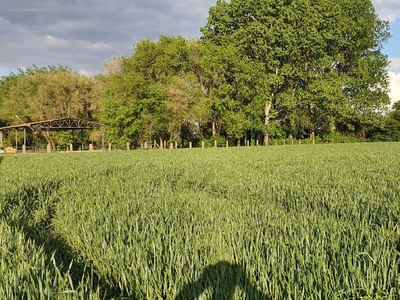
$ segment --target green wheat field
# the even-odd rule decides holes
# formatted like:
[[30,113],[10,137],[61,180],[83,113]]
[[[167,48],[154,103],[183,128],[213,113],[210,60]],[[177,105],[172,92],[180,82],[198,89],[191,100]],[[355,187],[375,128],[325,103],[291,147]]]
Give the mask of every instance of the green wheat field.
[[161,150],[152,150],[0,156],[0,299],[393,299],[400,299],[400,143],[375,143],[371,144],[348,144]]

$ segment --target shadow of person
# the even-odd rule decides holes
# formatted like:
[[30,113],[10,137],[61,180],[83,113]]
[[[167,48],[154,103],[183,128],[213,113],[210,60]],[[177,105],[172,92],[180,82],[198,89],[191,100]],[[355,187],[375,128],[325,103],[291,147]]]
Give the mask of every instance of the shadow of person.
[[189,283],[184,286],[174,300],[182,300],[197,299],[206,291],[210,291],[212,295],[211,299],[216,300],[231,300],[233,299],[236,288],[239,287],[245,297],[241,299],[263,300],[267,300],[271,299],[258,290],[250,281],[244,268],[237,264],[232,264],[226,261],[221,261],[216,264],[206,267],[202,274],[195,282]]

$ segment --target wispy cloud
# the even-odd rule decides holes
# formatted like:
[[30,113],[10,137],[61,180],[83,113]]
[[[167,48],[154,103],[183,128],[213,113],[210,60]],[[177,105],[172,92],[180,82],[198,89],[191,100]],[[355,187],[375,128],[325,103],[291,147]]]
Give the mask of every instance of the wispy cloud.
[[[38,66],[59,65],[68,66],[79,72],[84,71],[90,74],[101,72],[104,63],[114,56],[130,55],[134,49],[133,45],[143,38],[158,39],[160,35],[183,36],[187,38],[198,38],[200,34],[200,28],[206,24],[209,8],[215,4],[217,0],[139,0],[131,1],[115,0],[111,2],[91,0],[80,1],[76,0],[67,1],[57,0],[36,1],[26,0],[0,0],[0,42],[1,46],[0,65],[5,69],[14,69],[20,66],[29,66],[33,64]],[[372,0],[381,19],[392,20],[400,16],[400,0]],[[399,64],[395,58],[392,63],[390,70],[396,72]]]
[[382,20],[390,21],[391,22],[400,17],[400,1],[398,0],[371,0],[374,5],[375,9]]
[[57,65],[66,65],[77,71],[82,71],[93,74],[100,72],[105,62],[115,55],[129,55],[133,52],[135,43],[144,38],[158,39],[160,35],[181,35],[187,38],[196,38],[200,36],[200,28],[206,24],[209,7],[215,5],[216,0],[141,0],[129,2],[118,0],[108,2],[91,0],[79,1],[74,0],[66,2],[59,0],[48,0],[40,5],[28,0],[3,0],[0,4],[0,40],[1,46],[0,65],[6,68],[12,68],[23,65],[28,66],[34,64],[38,66]]
[[389,71],[388,73],[390,81],[390,91],[389,95],[391,99],[392,104],[398,101],[400,101],[400,73],[397,73]]
[[393,71],[400,70],[400,58],[389,58],[390,62],[390,65],[388,69],[389,71]]

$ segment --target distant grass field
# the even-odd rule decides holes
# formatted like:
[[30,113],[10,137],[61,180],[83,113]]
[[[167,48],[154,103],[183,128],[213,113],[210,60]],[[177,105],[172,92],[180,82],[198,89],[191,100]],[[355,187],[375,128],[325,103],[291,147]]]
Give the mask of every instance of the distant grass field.
[[351,144],[163,150],[27,155],[0,156],[0,299],[322,299],[400,299],[400,143],[377,143],[373,144]]

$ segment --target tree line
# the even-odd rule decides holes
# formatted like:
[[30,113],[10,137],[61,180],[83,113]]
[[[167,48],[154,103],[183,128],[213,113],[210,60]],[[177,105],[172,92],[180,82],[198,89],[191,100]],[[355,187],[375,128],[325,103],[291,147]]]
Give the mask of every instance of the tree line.
[[322,141],[375,140],[400,140],[400,120],[398,103],[390,110],[388,92],[389,81],[386,69],[389,63],[387,57],[380,51],[389,37],[389,24],[379,19],[370,0],[233,0],[229,1],[219,0],[210,9],[206,25],[201,30],[202,38],[189,41],[182,37],[160,36],[157,41],[143,39],[136,44],[132,55],[112,58],[105,66],[104,72],[90,77],[77,74],[67,67],[38,68],[34,66],[2,78],[0,82],[0,121],[3,125],[18,123],[14,114],[20,115],[27,122],[67,116],[99,121],[105,124],[107,141],[116,145],[130,144],[139,145],[160,139],[178,143],[182,146],[203,141],[229,141],[233,143],[258,140],[267,145],[275,140],[290,138],[316,138]]

